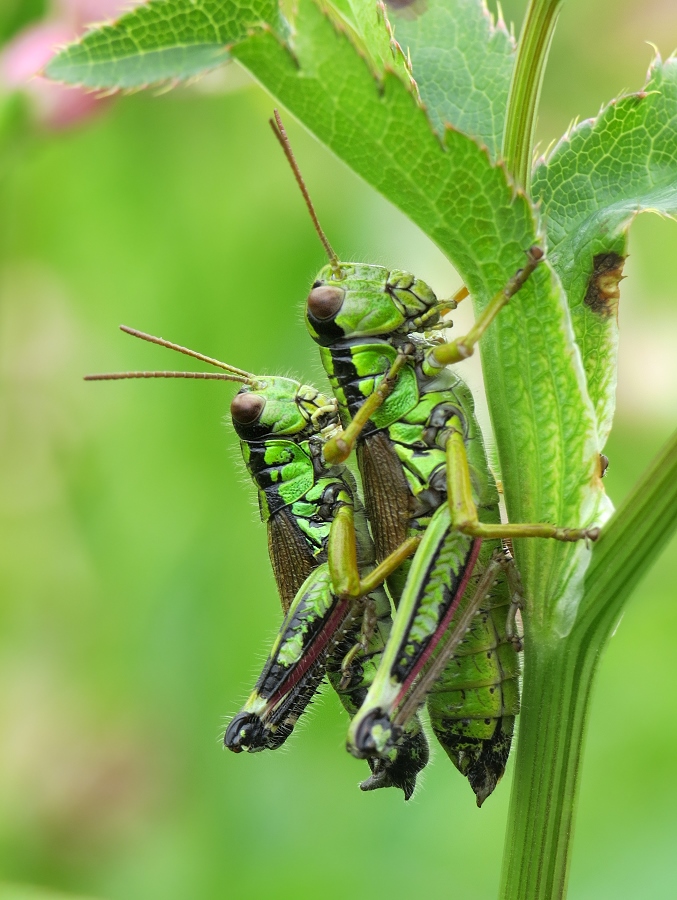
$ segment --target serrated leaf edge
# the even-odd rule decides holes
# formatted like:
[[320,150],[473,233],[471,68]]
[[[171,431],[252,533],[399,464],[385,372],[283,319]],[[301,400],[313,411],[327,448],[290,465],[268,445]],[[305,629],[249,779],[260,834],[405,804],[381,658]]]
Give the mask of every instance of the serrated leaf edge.
[[577,117],[572,121],[564,133],[559,139],[555,139],[549,144],[547,149],[534,161],[533,174],[542,166],[551,164],[556,157],[571,140],[573,136],[586,129],[594,130],[606,113],[615,106],[622,102],[633,99],[641,102],[649,96],[660,94],[660,90],[645,90],[655,72],[659,67],[663,68],[668,63],[677,61],[677,51],[671,54],[664,62],[655,45],[651,45],[656,51],[647,71],[644,87],[638,91],[622,93],[602,105],[599,111],[595,116],[579,121]]

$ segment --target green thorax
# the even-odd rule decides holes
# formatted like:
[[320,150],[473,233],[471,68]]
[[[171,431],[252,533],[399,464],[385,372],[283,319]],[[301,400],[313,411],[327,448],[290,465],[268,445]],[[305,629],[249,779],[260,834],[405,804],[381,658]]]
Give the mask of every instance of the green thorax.
[[[374,339],[372,340],[341,342],[329,347],[320,347],[320,356],[337,402],[341,421],[344,427],[348,424],[364,402],[374,391],[385,371],[391,367],[397,358],[397,349],[387,341]],[[364,434],[384,428],[401,418],[416,406],[419,398],[419,391],[416,373],[413,367],[407,366],[401,372],[394,389],[374,415]]]
[[262,521],[267,522],[271,516],[284,507],[290,506],[305,497],[315,484],[316,477],[308,440],[297,443],[291,440],[270,439],[259,443],[241,441],[241,451],[248,470],[257,487],[259,504]]

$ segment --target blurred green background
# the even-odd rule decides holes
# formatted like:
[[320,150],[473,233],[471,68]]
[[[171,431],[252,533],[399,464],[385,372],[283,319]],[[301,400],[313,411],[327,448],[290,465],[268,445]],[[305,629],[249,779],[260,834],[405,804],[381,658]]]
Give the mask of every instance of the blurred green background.
[[[361,794],[356,786],[366,768],[343,751],[346,719],[332,694],[317,702],[285,747],[277,753],[235,756],[220,749],[221,729],[246,696],[279,620],[279,606],[267,559],[266,538],[226,415],[233,389],[225,384],[170,381],[84,384],[84,372],[183,367],[181,359],[117,332],[122,321],[257,372],[275,372],[323,384],[315,351],[304,333],[301,312],[307,288],[324,258],[290,173],[267,126],[272,100],[234,68],[196,88],[116,99],[93,123],[24,146],[0,180],[0,878],[108,900],[256,898],[449,896],[492,899],[496,891],[511,773],[480,812],[468,787],[439,750],[410,804],[394,793]],[[677,542],[673,541],[637,591],[601,665],[586,747],[570,889],[571,900],[677,897],[677,673]],[[608,491],[620,501],[677,423],[677,224],[645,215],[634,224],[621,304],[622,333],[618,419],[609,447]],[[677,45],[677,17],[671,0],[568,1],[553,47],[539,128],[544,145],[621,90],[641,87],[655,41],[665,56]],[[326,230],[342,256],[413,269],[444,295],[460,283],[442,256],[417,230],[290,121],[289,130]],[[520,20],[522,3],[505,3],[506,18]],[[2,900],[27,896],[6,886]]]

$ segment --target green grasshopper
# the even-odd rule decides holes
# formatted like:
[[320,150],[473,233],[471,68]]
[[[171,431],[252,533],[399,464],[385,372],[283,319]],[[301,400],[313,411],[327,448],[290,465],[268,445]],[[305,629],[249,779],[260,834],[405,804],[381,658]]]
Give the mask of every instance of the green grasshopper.
[[[501,541],[519,537],[541,537],[569,541],[597,538],[598,529],[572,529],[546,524],[501,524],[496,483],[488,465],[470,391],[448,364],[470,357],[479,338],[544,257],[538,245],[527,249],[525,264],[493,298],[467,335],[449,343],[425,340],[425,332],[443,327],[440,317],[468,293],[464,290],[450,300],[440,302],[427,284],[406,272],[339,260],[322,230],[277,111],[271,124],[292,168],[330,262],[319,272],[306,301],[306,323],[311,336],[320,346],[321,359],[336,398],[344,430],[324,445],[325,458],[333,463],[344,460],[355,447],[378,560],[385,558],[408,537],[424,535],[413,560],[405,562],[387,581],[398,607],[393,629],[376,678],[350,728],[347,747],[358,757],[386,752],[425,693],[433,731],[456,767],[468,778],[480,806],[503,775],[518,709],[518,641],[514,625],[515,608],[519,605],[517,576],[502,552]],[[452,623],[469,620],[471,629],[453,653],[443,645]]]
[[[336,404],[312,388],[287,378],[254,375],[162,339],[122,326],[125,332],[225,369],[227,373],[131,372],[87,377],[91,380],[149,377],[213,378],[238,382],[243,386],[231,403],[231,420],[240,439],[244,460],[258,490],[261,519],[267,524],[269,551],[285,617],[280,633],[251,697],[226,730],[223,743],[232,751],[274,749],[282,745],[326,674],[351,717],[363,702],[391,627],[390,605],[381,585],[384,577],[415,549],[415,541],[405,542],[385,565],[373,571],[374,549],[352,475],[344,465],[329,466],[322,457],[323,444],[340,428]],[[417,774],[428,760],[427,742],[417,719],[412,719],[409,728],[386,759],[368,759],[373,775],[362,784],[364,791],[389,786],[400,787],[408,800],[414,789]]]

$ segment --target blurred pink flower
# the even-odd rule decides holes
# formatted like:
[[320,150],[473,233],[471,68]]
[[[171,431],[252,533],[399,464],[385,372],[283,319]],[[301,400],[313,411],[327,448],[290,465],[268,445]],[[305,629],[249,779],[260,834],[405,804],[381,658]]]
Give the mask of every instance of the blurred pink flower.
[[60,19],[65,19],[76,23],[79,29],[87,25],[100,23],[114,18],[134,6],[139,4],[143,0],[55,0],[54,6]]
[[111,18],[136,4],[127,0],[55,0],[53,17],[31,25],[15,36],[0,54],[0,88],[23,91],[32,102],[37,120],[42,124],[53,129],[65,128],[91,116],[104,103],[94,93],[53,83],[39,75],[58,47],[77,38],[87,24],[97,23]]

